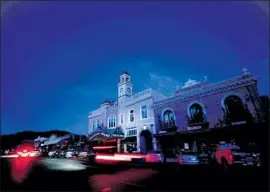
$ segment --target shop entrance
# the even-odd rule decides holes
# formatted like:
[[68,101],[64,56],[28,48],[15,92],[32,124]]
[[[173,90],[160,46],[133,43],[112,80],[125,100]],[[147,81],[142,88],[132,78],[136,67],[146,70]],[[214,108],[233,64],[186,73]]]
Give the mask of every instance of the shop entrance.
[[144,153],[147,153],[148,151],[153,149],[152,140],[152,135],[150,131],[148,130],[143,130],[140,135],[140,151]]

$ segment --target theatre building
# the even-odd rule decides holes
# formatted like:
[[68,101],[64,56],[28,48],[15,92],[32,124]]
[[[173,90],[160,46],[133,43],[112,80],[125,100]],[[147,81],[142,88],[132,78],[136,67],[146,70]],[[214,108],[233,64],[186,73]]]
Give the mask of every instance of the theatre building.
[[137,93],[133,94],[133,85],[129,73],[123,72],[120,76],[117,87],[118,97],[116,100],[102,102],[100,106],[95,110],[90,112],[88,118],[88,126],[89,142],[93,141],[93,143],[105,144],[111,141],[111,145],[117,145],[117,151],[126,152],[139,151],[146,152],[156,147],[156,142],[153,136],[155,133],[155,128],[154,113],[151,107],[154,101],[166,98],[165,96],[151,89],[147,89]]
[[154,136],[157,142],[157,147],[162,149],[162,145],[166,145],[167,148],[179,146],[181,148],[188,148],[190,149],[200,143],[216,143],[219,141],[229,141],[234,138],[240,142],[247,142],[253,140],[259,141],[257,133],[267,128],[264,123],[264,116],[261,109],[260,98],[257,89],[257,78],[253,77],[245,68],[242,75],[216,83],[211,83],[206,79],[200,83],[190,84],[187,82],[184,87],[176,90],[174,96],[153,102],[152,107],[154,111],[155,127],[157,132]]

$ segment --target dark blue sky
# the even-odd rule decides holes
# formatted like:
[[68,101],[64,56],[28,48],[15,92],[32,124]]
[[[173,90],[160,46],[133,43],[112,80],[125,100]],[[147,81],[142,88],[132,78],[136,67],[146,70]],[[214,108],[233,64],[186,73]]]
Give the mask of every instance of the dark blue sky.
[[135,92],[151,87],[163,92],[167,93],[178,84],[183,85],[189,78],[199,81],[203,80],[203,76],[208,76],[209,81],[214,82],[242,74],[241,69],[245,67],[254,75],[260,77],[259,88],[261,94],[269,94],[268,72],[269,58],[269,10],[262,4],[247,2],[216,2],[212,1],[196,2],[99,2],[78,2],[74,1],[58,2],[33,2],[10,3],[5,5],[2,17],[1,62],[2,66],[1,75],[1,97],[2,101],[1,130],[3,134],[26,130],[40,130],[59,129],[79,133],[87,133],[88,112],[98,107],[101,101],[108,98],[117,98],[117,82],[121,71],[126,70],[131,73]]

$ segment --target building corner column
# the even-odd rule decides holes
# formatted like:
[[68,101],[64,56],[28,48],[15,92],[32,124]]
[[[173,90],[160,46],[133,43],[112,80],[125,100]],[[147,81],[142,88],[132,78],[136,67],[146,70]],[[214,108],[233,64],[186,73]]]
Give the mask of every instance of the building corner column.
[[140,152],[140,137],[141,136],[137,135],[137,151]]

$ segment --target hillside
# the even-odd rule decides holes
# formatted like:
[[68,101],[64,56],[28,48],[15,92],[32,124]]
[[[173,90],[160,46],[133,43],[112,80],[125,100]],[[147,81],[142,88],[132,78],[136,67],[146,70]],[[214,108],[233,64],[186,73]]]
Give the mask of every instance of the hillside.
[[5,135],[1,135],[1,149],[11,148],[18,145],[21,141],[26,140],[31,140],[37,138],[38,136],[45,137],[49,137],[53,134],[54,134],[58,136],[63,136],[67,134],[70,134],[70,132],[63,131],[57,130],[54,130],[50,131],[42,132],[26,131],[20,132],[13,134]]

